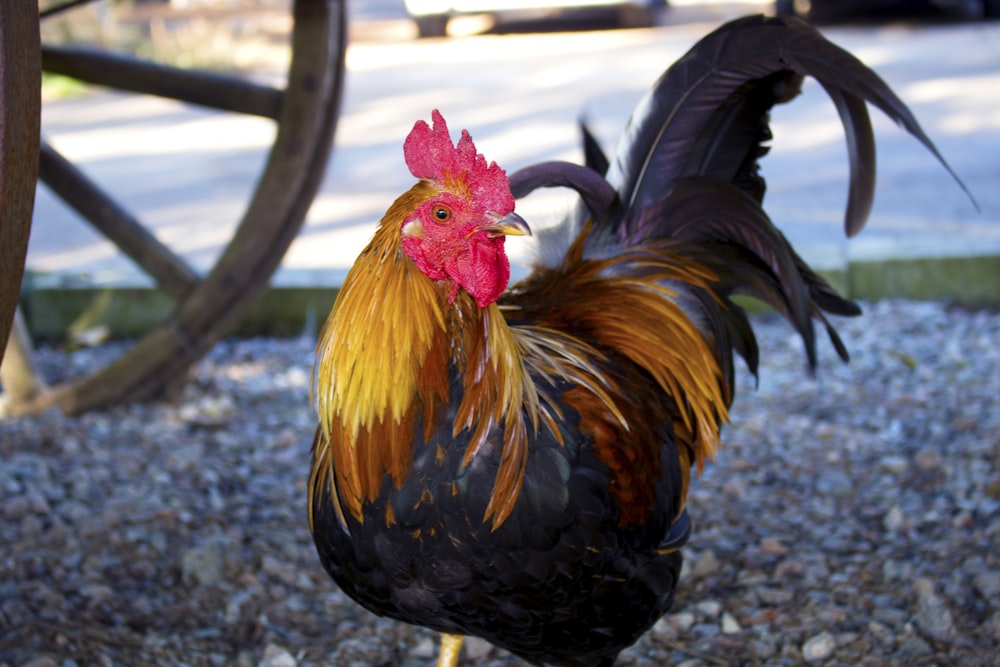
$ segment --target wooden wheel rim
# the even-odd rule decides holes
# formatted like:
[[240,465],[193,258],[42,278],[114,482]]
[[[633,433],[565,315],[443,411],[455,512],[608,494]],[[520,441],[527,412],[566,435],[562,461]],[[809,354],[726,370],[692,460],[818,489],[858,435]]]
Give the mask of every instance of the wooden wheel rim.
[[293,7],[292,58],[278,120],[278,131],[258,183],[237,230],[212,270],[179,300],[169,320],[140,339],[117,360],[92,375],[49,389],[26,405],[17,406],[17,411],[38,411],[54,404],[69,414],[157,396],[179,380],[191,364],[207,352],[235,324],[242,313],[260,295],[302,225],[323,177],[340,109],[347,38],[345,0],[296,0]]
[[28,242],[38,168],[40,112],[40,46],[37,11],[32,5],[22,2],[0,2],[0,200],[3,209],[0,215],[0,362],[3,356],[18,299]]

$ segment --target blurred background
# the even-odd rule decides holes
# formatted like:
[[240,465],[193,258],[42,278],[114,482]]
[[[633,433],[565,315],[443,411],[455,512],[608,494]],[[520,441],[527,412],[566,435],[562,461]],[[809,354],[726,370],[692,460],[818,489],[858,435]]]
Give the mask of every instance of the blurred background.
[[[702,36],[723,22],[748,13],[793,13],[803,16],[879,72],[908,104],[978,201],[979,211],[937,162],[909,137],[874,111],[880,160],[875,209],[865,234],[848,244],[841,231],[846,189],[846,152],[837,115],[821,90],[810,83],[799,101],[773,113],[774,150],[762,163],[769,187],[767,209],[808,260],[830,270],[858,258],[1000,253],[1000,35],[995,0],[826,1],[676,0],[667,3],[613,2],[605,6],[550,7],[517,0],[456,4],[466,9],[446,14],[440,3],[417,0],[371,0],[352,3],[345,96],[331,160],[303,231],[288,253],[274,281],[286,285],[337,285],[388,204],[413,180],[402,161],[401,141],[414,123],[439,107],[454,133],[468,127],[483,154],[509,170],[547,159],[582,160],[577,120],[584,119],[610,151],[635,104],[658,75]],[[45,76],[42,132],[53,146],[132,211],[161,239],[200,270],[210,268],[232,233],[258,177],[276,128],[269,120],[184,105],[175,101],[83,86],[63,77]],[[252,80],[279,85],[288,61],[288,3],[271,0],[175,0],[88,4],[44,22],[43,42],[93,44],[103,49],[127,51],[171,65],[240,72]],[[57,198],[40,185],[28,258],[26,286],[79,285],[150,285],[149,278]],[[571,201],[564,192],[542,192],[518,205],[536,228],[555,222]],[[512,249],[519,261],[529,261],[529,248]]]

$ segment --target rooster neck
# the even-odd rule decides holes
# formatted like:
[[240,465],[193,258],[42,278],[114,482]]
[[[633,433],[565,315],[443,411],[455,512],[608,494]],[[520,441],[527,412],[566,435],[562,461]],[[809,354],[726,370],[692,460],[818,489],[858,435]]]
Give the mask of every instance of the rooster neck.
[[[504,458],[517,457],[505,467],[516,467],[528,449],[523,409],[537,403],[535,388],[525,369],[521,347],[496,303],[480,309],[463,289],[452,299],[451,284],[426,277],[401,250],[398,238],[387,233],[385,222],[349,273],[319,340],[314,376],[315,401],[320,420],[311,485],[315,494],[323,483],[331,486],[344,509],[360,522],[364,504],[378,498],[386,474],[398,488],[406,479],[412,464],[414,439],[423,429],[424,441],[437,431],[448,406],[455,373],[462,385],[462,397],[454,407],[453,436],[467,430],[471,437],[463,458],[466,465],[472,461],[497,426],[504,432]],[[504,474],[503,463],[487,518],[503,522],[522,484],[519,474]]]

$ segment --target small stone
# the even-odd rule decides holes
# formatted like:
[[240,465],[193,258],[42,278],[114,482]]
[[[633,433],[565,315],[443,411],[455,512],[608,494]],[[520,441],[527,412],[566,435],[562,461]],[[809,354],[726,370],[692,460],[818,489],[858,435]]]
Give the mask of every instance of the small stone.
[[762,588],[757,591],[757,596],[763,604],[771,606],[783,606],[792,600],[793,594],[792,590],[769,588]]
[[44,495],[40,493],[34,493],[29,495],[30,508],[33,513],[40,515],[46,515],[51,514],[51,507],[48,501]]
[[773,577],[776,581],[782,581],[800,577],[807,571],[807,564],[801,561],[791,558],[782,561],[778,563],[774,570]]
[[913,581],[913,588],[918,597],[922,599],[928,597],[935,595],[935,585],[933,581],[925,577],[919,577]]
[[89,584],[82,587],[79,592],[88,602],[88,608],[95,608],[115,599],[115,592],[109,587],[102,584]]
[[880,462],[880,466],[884,471],[897,476],[904,474],[909,469],[909,462],[905,457],[897,455],[888,455],[881,458]]
[[422,636],[413,648],[409,652],[412,656],[423,659],[427,659],[435,657],[438,651],[438,646],[434,639],[428,636]]
[[739,499],[745,495],[745,488],[743,483],[739,479],[725,483],[722,487],[723,493],[732,498]]
[[876,608],[872,613],[875,620],[891,628],[901,629],[906,623],[908,616],[903,610],[892,607],[884,607],[880,608]]
[[908,581],[913,579],[913,568],[912,563],[890,559],[883,562],[882,567],[883,576],[888,580],[897,580]]
[[694,562],[692,569],[692,575],[697,578],[706,577],[716,572],[720,567],[720,563],[712,550],[708,549],[698,555]]
[[38,656],[23,664],[21,667],[59,667],[59,664],[52,658],[48,656]]
[[19,520],[30,513],[31,503],[28,497],[23,495],[13,497],[4,502],[3,507],[3,513],[6,518],[12,520]]
[[761,552],[768,555],[779,556],[787,555],[791,550],[783,543],[779,540],[772,538],[766,538],[761,541],[759,547]]
[[705,617],[712,619],[718,618],[722,612],[723,608],[722,604],[718,601],[710,599],[698,602],[695,606],[696,611]]
[[909,522],[908,522],[902,509],[899,505],[894,505],[886,514],[883,518],[883,524],[886,529],[891,532],[900,532],[905,530]]
[[288,584],[295,584],[299,573],[292,564],[268,554],[261,559],[261,571],[264,572],[278,580]]
[[942,457],[937,451],[930,449],[924,449],[917,453],[914,459],[914,463],[919,470],[923,472],[929,472],[937,470],[942,466]]
[[894,638],[892,631],[885,625],[875,620],[868,622],[868,632],[880,642],[884,644],[888,644],[892,642]]
[[489,642],[481,638],[472,636],[464,638],[462,651],[466,659],[476,665],[487,658],[491,652],[493,647]]
[[232,399],[227,395],[219,396],[205,396],[192,403],[183,404],[177,414],[182,420],[202,426],[219,426],[224,424],[228,419],[232,417],[235,410],[235,406]]
[[698,623],[691,628],[691,632],[700,637],[715,637],[720,633],[720,629],[718,625],[713,623]]
[[665,617],[658,620],[651,629],[652,636],[657,640],[664,643],[669,643],[675,641],[679,636],[679,629],[673,625]]
[[309,596],[304,595],[300,593],[291,593],[286,600],[286,606],[290,611],[298,613],[306,612],[310,607],[311,600]]
[[173,449],[166,458],[166,468],[172,471],[178,472],[197,468],[199,462],[205,458],[205,453],[204,446],[200,443],[194,442]]
[[722,614],[720,625],[720,629],[723,634],[736,634],[742,631],[742,627],[735,617],[728,612]]
[[918,610],[913,619],[916,626],[927,635],[936,640],[945,641],[952,639],[955,633],[955,626],[951,612],[943,599],[934,592],[933,582],[924,578],[920,578],[913,583],[918,596]]
[[808,662],[815,662],[824,660],[830,657],[833,653],[836,647],[835,637],[828,632],[823,632],[813,636],[806,640],[802,647],[802,652],[803,658]]
[[985,635],[1000,643],[1000,612],[996,612],[981,625]]
[[27,515],[22,518],[19,524],[19,532],[22,538],[29,538],[40,534],[44,530],[44,526],[41,520],[36,515]]
[[994,571],[983,571],[975,575],[973,582],[976,589],[995,607],[1000,606],[1000,572]]
[[74,346],[85,348],[98,346],[108,341],[112,333],[110,327],[104,324],[99,324],[79,331],[72,331],[70,334],[70,339]]
[[904,639],[893,656],[903,661],[920,656],[930,654],[933,650],[929,644],[921,638],[915,635],[911,635]]
[[676,667],[705,667],[705,662],[699,658],[690,658],[677,663]]
[[242,610],[245,604],[253,598],[253,593],[246,590],[239,590],[229,599],[226,605],[224,618],[226,623],[230,625],[234,625],[240,620]]
[[258,663],[258,667],[297,667],[297,660],[284,648],[275,644],[268,644],[265,648],[262,660]]
[[693,613],[684,611],[673,614],[666,617],[666,621],[671,625],[681,631],[689,630],[696,623],[696,618]]
[[765,636],[764,638],[752,640],[749,645],[751,655],[761,660],[765,661],[774,656],[777,651],[777,642],[773,637]]
[[817,491],[825,495],[840,496],[846,496],[852,494],[855,490],[855,485],[854,481],[850,476],[843,472],[838,470],[830,470],[819,475],[815,482],[815,487]]
[[[182,579],[185,584],[192,586],[212,586],[217,584],[222,580],[223,559],[224,555],[220,544],[214,540],[188,550],[183,554],[181,566],[182,570]],[[277,665],[273,667],[281,667]]]

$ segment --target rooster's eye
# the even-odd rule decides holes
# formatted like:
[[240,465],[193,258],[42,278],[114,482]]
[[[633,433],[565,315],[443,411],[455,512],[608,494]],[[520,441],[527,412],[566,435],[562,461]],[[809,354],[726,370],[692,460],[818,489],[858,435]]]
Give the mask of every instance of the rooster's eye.
[[446,206],[438,205],[433,208],[432,212],[435,219],[440,222],[447,222],[451,218],[452,214],[451,209]]

